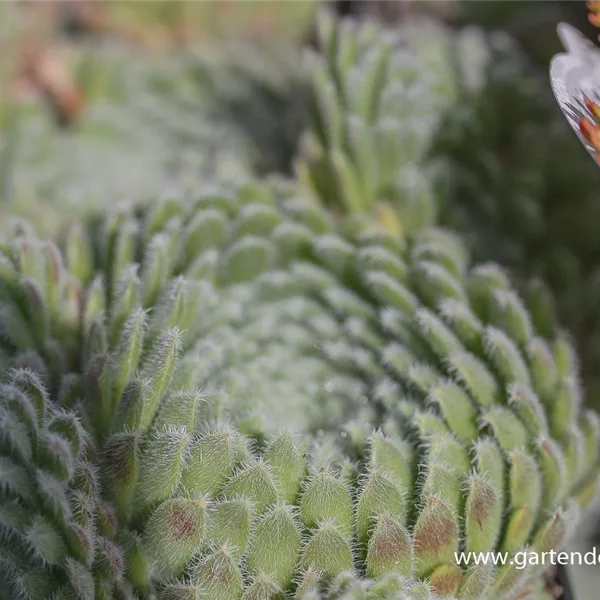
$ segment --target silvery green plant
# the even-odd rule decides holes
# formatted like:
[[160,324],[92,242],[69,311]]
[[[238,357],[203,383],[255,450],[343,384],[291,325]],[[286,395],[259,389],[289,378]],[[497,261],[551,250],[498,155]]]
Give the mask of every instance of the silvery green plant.
[[582,409],[577,359],[566,336],[553,324],[543,296],[528,305],[512,288],[503,270],[495,264],[472,265],[460,238],[435,226],[392,233],[374,219],[340,225],[314,201],[297,196],[298,188],[250,183],[204,190],[184,198],[172,193],[142,210],[122,206],[92,225],[75,224],[59,248],[38,238],[24,222],[2,242],[0,257],[2,372],[0,400],[0,598],[51,599],[261,600],[406,599],[440,598],[506,600],[539,598],[539,567],[457,565],[455,551],[546,551],[562,545],[597,492],[599,417]]
[[418,20],[391,32],[370,21],[336,20],[329,12],[321,12],[317,22],[320,53],[308,52],[307,60],[313,98],[311,126],[302,138],[296,170],[301,181],[328,204],[343,212],[378,214],[381,219],[412,226],[426,226],[434,221],[438,205],[432,181],[430,152],[445,116],[457,103],[463,84],[475,94],[485,83],[485,59],[489,53],[482,36],[471,29],[454,35],[432,20]]
[[[48,38],[59,37],[67,53],[56,56],[67,61],[67,69],[86,100],[81,117],[67,131],[58,127],[46,99],[32,94],[15,101],[11,82],[24,45],[18,41],[28,37],[30,15],[16,7],[1,8],[0,42],[7,50],[0,65],[0,86],[5,92],[0,102],[0,217],[20,216],[30,220],[45,234],[54,235],[62,229],[65,214],[82,218],[105,211],[107,199],[124,198],[145,202],[170,185],[184,186],[213,178],[233,179],[274,170],[288,173],[304,116],[305,73],[298,68],[297,51],[290,39],[269,42],[266,48],[241,40],[223,42],[191,39],[192,44],[167,52],[132,47],[125,39],[106,38],[106,32],[65,40],[62,20],[47,19],[44,35]],[[51,54],[55,43],[38,32]]]
[[561,321],[569,328],[580,355],[588,405],[597,406],[600,327],[597,315],[600,276],[597,268],[598,208],[595,166],[585,161],[585,156],[557,107],[548,86],[546,68],[540,78],[517,44],[506,34],[469,28],[452,32],[436,23],[419,21],[399,24],[391,34],[372,22],[337,21],[325,12],[318,21],[320,54],[308,55],[313,97],[311,125],[303,136],[295,168],[302,184],[340,215],[374,215],[389,228],[416,227],[438,222],[459,231],[477,261],[495,260],[510,269],[522,294],[536,296],[549,286]]

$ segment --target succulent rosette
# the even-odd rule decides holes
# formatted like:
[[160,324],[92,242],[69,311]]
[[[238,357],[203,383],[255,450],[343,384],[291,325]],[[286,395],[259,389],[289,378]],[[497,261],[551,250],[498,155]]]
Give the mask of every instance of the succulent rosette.
[[[437,224],[428,194],[402,194],[419,188],[399,177],[370,178],[368,153],[353,161],[359,146],[335,146],[298,159],[300,172],[335,174],[334,188],[295,182],[253,181],[189,186],[141,207],[125,205],[96,220],[74,224],[58,245],[37,236],[33,228],[22,222],[0,244],[0,598],[35,600],[350,600],[401,599],[516,600],[548,598],[540,587],[542,565],[494,564],[459,563],[458,553],[541,552],[560,549],[597,493],[599,416],[583,408],[577,358],[567,335],[557,326],[549,299],[540,289],[522,299],[501,267],[491,263],[473,265],[461,237]],[[327,213],[330,189],[340,193],[345,215]]]

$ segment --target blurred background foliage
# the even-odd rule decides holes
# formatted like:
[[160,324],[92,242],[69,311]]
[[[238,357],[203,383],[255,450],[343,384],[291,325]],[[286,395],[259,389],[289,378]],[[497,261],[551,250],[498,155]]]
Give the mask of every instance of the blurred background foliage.
[[[300,137],[308,119],[308,82],[302,60],[302,46],[314,45],[314,14],[319,1],[247,1],[183,2],[172,0],[147,2],[78,0],[35,2],[0,3],[0,218],[27,216],[41,230],[55,235],[69,219],[93,214],[124,199],[141,201],[176,187],[193,194],[197,183],[267,174],[291,175]],[[422,1],[329,1],[334,11],[362,18],[380,18],[392,28],[407,28],[423,17],[439,21],[449,32],[477,26],[485,37],[500,31],[507,43],[487,68],[485,85],[477,94],[462,92],[444,116],[430,151],[431,163],[440,167],[435,177],[441,220],[466,235],[476,259],[500,261],[525,282],[533,277],[553,289],[560,318],[579,343],[589,399],[597,403],[600,391],[600,202],[597,169],[567,127],[548,88],[548,60],[560,47],[555,31],[557,22],[565,19],[593,38],[596,31],[587,23],[587,9],[583,1],[463,2],[458,0]]]

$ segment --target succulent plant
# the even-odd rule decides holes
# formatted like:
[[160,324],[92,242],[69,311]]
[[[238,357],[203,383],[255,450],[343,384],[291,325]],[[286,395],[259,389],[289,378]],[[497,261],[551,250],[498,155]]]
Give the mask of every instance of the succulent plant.
[[435,222],[459,231],[477,261],[496,261],[508,269],[521,295],[535,294],[548,286],[554,298],[555,310],[572,335],[580,356],[588,405],[596,406],[599,388],[600,330],[596,308],[599,302],[597,169],[589,163],[551,96],[545,66],[542,79],[515,42],[506,34],[470,28],[454,31],[430,21],[404,22],[397,33],[388,34],[373,22],[336,21],[326,16],[319,21],[321,55],[310,55],[313,97],[311,126],[302,138],[295,169],[302,184],[336,212],[359,219],[374,215],[389,227],[424,227]]
[[295,189],[251,184],[235,189],[222,188],[185,199],[167,196],[144,211],[123,208],[90,227],[74,226],[61,251],[23,226],[1,247],[2,346],[0,510],[2,598],[207,598],[214,599],[337,598],[523,598],[539,569],[460,567],[453,552],[524,549],[543,551],[558,547],[576,523],[578,510],[593,499],[597,484],[598,418],[581,407],[577,362],[568,340],[549,323],[542,303],[526,307],[497,265],[470,266],[466,249],[452,233],[431,227],[401,236],[365,219],[361,226],[337,224],[313,201],[294,196]]
[[[102,218],[76,222],[57,246],[21,222],[0,244],[0,599],[279,600],[389,599],[534,600],[545,598],[538,567],[459,565],[455,552],[543,552],[560,547],[597,494],[600,424],[597,413],[583,409],[578,359],[569,338],[556,324],[549,297],[539,288],[521,298],[502,268],[490,262],[473,266],[464,239],[438,225],[428,153],[448,101],[441,92],[454,89],[445,60],[446,38],[431,56],[399,51],[370,24],[360,28],[321,21],[327,59],[315,65],[316,119],[297,164],[301,182],[230,182],[211,187],[195,173],[188,185],[144,206],[117,206]],[[422,80],[424,65],[442,65],[440,79]],[[374,130],[384,150],[370,153]],[[412,143],[387,149],[399,134]],[[351,116],[336,114],[337,101]],[[377,87],[385,72],[391,84]]]
[[[317,23],[320,54],[307,52],[312,82],[312,127],[302,136],[296,170],[301,181],[337,211],[357,213],[380,213],[381,218],[391,219],[395,214],[404,225],[426,225],[434,219],[437,207],[426,166],[431,146],[444,116],[457,98],[458,77],[451,59],[464,36],[457,41],[445,30],[433,22],[425,21],[397,32],[385,32],[373,21],[355,22],[349,19],[339,22],[327,13],[321,13]],[[472,75],[480,79],[475,69]]]
[[[39,229],[52,236],[60,230],[67,214],[85,218],[92,214],[104,214],[106,199],[124,198],[141,202],[172,185],[214,178],[236,179],[250,171],[257,173],[278,168],[295,147],[296,137],[290,133],[281,144],[274,143],[273,125],[282,130],[280,115],[288,104],[289,88],[298,87],[293,78],[300,77],[300,69],[289,70],[290,48],[280,48],[275,59],[265,61],[266,52],[252,46],[244,47],[245,73],[240,75],[240,51],[230,48],[224,53],[217,47],[201,47],[178,53],[141,55],[125,43],[96,41],[85,44],[72,44],[59,63],[72,75],[85,98],[83,114],[76,127],[58,131],[45,103],[33,94],[17,102],[9,92],[9,77],[0,71],[0,85],[7,90],[0,106],[0,215],[4,218],[19,216],[35,221]],[[2,11],[3,27],[0,31],[0,42],[11,48],[9,33],[18,29],[18,17],[23,16],[16,6]],[[252,126],[273,141],[270,148],[245,130]],[[290,120],[302,112],[291,110]],[[300,125],[289,122],[291,132]]]

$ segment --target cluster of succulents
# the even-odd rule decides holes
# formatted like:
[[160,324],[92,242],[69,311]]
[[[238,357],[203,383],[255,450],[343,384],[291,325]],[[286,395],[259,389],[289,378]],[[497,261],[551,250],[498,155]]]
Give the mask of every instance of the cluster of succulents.
[[320,21],[319,43],[322,53],[309,56],[313,95],[311,125],[302,138],[295,168],[300,181],[336,212],[344,214],[375,215],[391,227],[422,227],[437,221],[460,232],[477,261],[495,260],[511,270],[523,295],[547,285],[554,294],[557,313],[573,335],[581,355],[588,403],[595,403],[600,386],[597,375],[600,358],[600,324],[598,320],[598,221],[597,169],[588,162],[548,89],[546,69],[541,76],[507,34],[471,28],[455,32],[430,20],[421,18],[384,35],[373,22],[347,23],[338,28],[331,19]]
[[197,178],[214,175],[237,177],[252,163],[253,152],[247,139],[238,134],[234,127],[224,121],[210,118],[211,97],[202,90],[194,95],[195,104],[190,107],[186,61],[179,57],[157,57],[152,60],[137,57],[125,48],[104,48],[95,51],[102,54],[102,60],[82,49],[76,62],[83,81],[89,79],[85,119],[73,129],[57,132],[45,106],[7,107],[7,126],[0,129],[0,145],[2,161],[3,216],[38,218],[48,233],[55,233],[64,222],[64,214],[85,216],[105,209],[108,199],[135,199],[148,198],[178,181],[188,179],[191,172]]
[[[424,226],[434,221],[437,207],[431,184],[431,174],[426,167],[431,149],[444,116],[457,100],[460,75],[452,63],[456,49],[475,41],[477,51],[486,51],[468,31],[455,37],[432,21],[422,21],[404,30],[382,34],[380,27],[373,21],[357,22],[346,20],[340,28],[332,17],[319,20],[318,35],[320,53],[307,53],[312,82],[312,117],[310,129],[302,136],[296,168],[298,176],[304,185],[337,211],[367,214],[382,213],[410,227]],[[469,70],[474,86],[482,79],[481,64]]]
[[221,599],[330,598],[522,598],[537,571],[456,565],[455,551],[546,551],[560,545],[576,522],[577,511],[595,497],[599,430],[596,415],[582,410],[576,360],[566,339],[553,329],[542,304],[526,308],[497,265],[470,266],[466,251],[451,233],[432,227],[404,239],[370,223],[345,234],[321,209],[286,192],[252,185],[181,200],[167,197],[140,215],[124,209],[88,229],[74,228],[61,251],[24,229],[5,243],[2,256],[3,383],[1,390],[1,598],[217,598]]
[[[284,171],[295,148],[296,129],[301,126],[301,109],[289,110],[289,115],[281,113],[291,105],[290,96],[302,74],[297,68],[290,68],[292,49],[281,42],[276,57],[269,59],[259,45],[196,46],[165,54],[155,51],[147,53],[120,40],[89,37],[72,43],[57,35],[57,50],[50,46],[41,51],[55,58],[83,96],[83,114],[69,126],[57,129],[51,103],[31,85],[27,93],[19,92],[18,77],[23,43],[15,44],[16,31],[28,32],[31,27],[21,7],[6,6],[1,9],[0,45],[17,50],[0,64],[0,85],[4,93],[0,106],[0,214],[2,218],[23,217],[33,220],[51,236],[61,230],[66,215],[84,218],[105,211],[107,204],[124,199],[141,202],[168,188],[217,179],[236,180],[250,172]],[[283,136],[285,117],[290,132]],[[244,70],[240,67],[243,52]]]
[[[550,298],[540,286],[521,296],[502,267],[490,262],[472,265],[470,243],[441,224],[428,175],[439,171],[429,152],[446,111],[458,101],[457,76],[447,65],[448,39],[433,31],[440,45],[418,48],[418,40],[388,41],[370,22],[359,28],[325,18],[320,23],[325,59],[313,58],[315,116],[296,162],[298,181],[239,179],[216,183],[198,172],[160,198],[118,205],[99,218],[77,220],[57,243],[46,239],[23,221],[4,233],[0,252],[0,598],[34,600],[428,600],[547,600],[539,566],[458,564],[455,552],[545,552],[562,546],[596,496],[599,480],[600,418],[582,405],[582,384],[575,349],[557,324]],[[468,64],[468,45],[481,39],[469,33],[451,47],[465,50],[458,70],[478,91],[485,66]]]
[[558,314],[573,336],[581,355],[588,402],[597,403],[600,326],[596,309],[598,298],[598,236],[595,224],[598,218],[597,167],[590,161],[563,116],[548,86],[546,68],[542,74],[529,66],[517,47],[503,36],[493,40],[492,55],[485,91],[477,96],[460,102],[460,109],[449,114],[436,141],[435,157],[441,163],[441,221],[446,225],[460,230],[478,260],[498,260],[510,269],[524,289],[528,280],[534,277],[552,290]]

